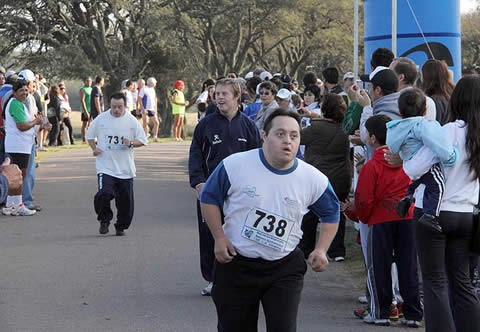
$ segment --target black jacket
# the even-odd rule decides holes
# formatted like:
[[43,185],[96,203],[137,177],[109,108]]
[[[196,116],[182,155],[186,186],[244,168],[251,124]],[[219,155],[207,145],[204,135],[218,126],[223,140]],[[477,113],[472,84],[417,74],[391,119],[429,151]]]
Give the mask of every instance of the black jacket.
[[189,158],[189,170],[190,184],[194,189],[197,184],[206,182],[209,176],[223,159],[234,153],[246,151],[260,147],[261,143],[260,135],[254,122],[240,112],[230,121],[226,118],[218,111],[208,115],[199,122],[195,129],[190,149]]

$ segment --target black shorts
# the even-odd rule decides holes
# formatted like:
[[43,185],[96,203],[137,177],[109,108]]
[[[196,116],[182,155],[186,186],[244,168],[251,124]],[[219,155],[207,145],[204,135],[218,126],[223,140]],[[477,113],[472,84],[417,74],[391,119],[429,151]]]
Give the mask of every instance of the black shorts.
[[30,155],[31,154],[15,153],[7,153],[11,160],[11,164],[15,164],[21,169],[26,169],[28,166]]
[[131,111],[132,116],[137,117],[135,118],[141,119],[142,117],[142,115],[141,114],[137,114],[137,112],[138,111],[135,110]]
[[90,116],[88,115],[84,112],[82,112],[81,115],[81,121],[84,122],[88,122],[90,120]]
[[154,117],[156,114],[156,112],[152,111],[147,111],[147,115],[150,117]]

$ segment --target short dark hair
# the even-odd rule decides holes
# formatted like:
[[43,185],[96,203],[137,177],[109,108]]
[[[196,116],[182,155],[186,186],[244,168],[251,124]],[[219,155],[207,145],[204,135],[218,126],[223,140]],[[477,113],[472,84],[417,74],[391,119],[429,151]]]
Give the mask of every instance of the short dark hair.
[[110,96],[110,102],[113,99],[120,100],[118,99],[122,99],[124,102],[125,107],[127,104],[127,102],[125,94],[121,92],[116,92],[114,93]]
[[101,76],[97,76],[95,80],[96,85],[97,84],[101,82],[103,80],[101,79],[105,79]]
[[339,73],[337,68],[333,67],[327,67],[329,68],[324,69],[322,73],[323,76],[326,82],[332,84],[337,84],[339,79]]
[[256,89],[259,84],[261,84],[262,80],[257,76],[254,76],[254,77],[247,79],[247,88],[250,92],[255,93],[256,93]]
[[320,101],[321,97],[321,91],[319,87],[315,84],[310,84],[306,86],[304,90],[304,94],[309,91],[309,92],[313,93],[315,97],[315,101]]
[[274,110],[267,118],[264,123],[264,128],[263,130],[267,136],[269,132],[272,127],[272,122],[275,117],[282,116],[286,116],[291,117],[296,120],[299,126],[299,132],[301,128],[301,117],[297,112],[291,111],[281,107],[279,107]]
[[406,118],[418,116],[423,116],[425,112],[426,106],[426,98],[424,94],[420,89],[416,88],[408,88],[403,91],[400,95],[398,102],[399,111],[402,118]]
[[274,77],[269,81],[273,83],[277,86],[277,90],[281,90],[279,89],[283,88],[283,83],[279,76],[278,78],[277,76],[275,77]]
[[377,140],[380,145],[385,145],[386,143],[386,139],[387,131],[386,124],[393,119],[385,115],[376,115],[371,117],[366,121],[365,126],[368,131],[369,136],[375,135],[375,136]]
[[317,75],[312,71],[309,71],[304,74],[303,81],[304,86],[306,87],[311,84],[316,84],[318,79]]
[[370,64],[373,69],[379,66],[389,67],[395,56],[391,50],[386,48],[377,48],[372,54]]
[[134,83],[130,80],[127,80],[126,85],[125,83],[126,88],[127,88],[133,84]]
[[395,65],[393,69],[394,71],[398,76],[402,74],[404,75],[404,82],[409,85],[413,86],[415,83],[417,79],[418,75],[418,70],[416,65],[414,61],[408,58],[404,57],[400,57],[393,60],[393,62]]
[[16,80],[12,87],[14,92],[15,92],[22,88],[23,87],[28,85],[28,81],[24,80]]
[[266,89],[271,91],[273,95],[276,95],[278,91],[278,89],[276,85],[273,82],[269,81],[265,81],[260,84],[259,91],[262,89]]
[[342,123],[345,114],[347,109],[347,106],[342,96],[334,93],[327,93],[323,98],[322,106],[321,108],[324,118],[330,119],[337,123]]

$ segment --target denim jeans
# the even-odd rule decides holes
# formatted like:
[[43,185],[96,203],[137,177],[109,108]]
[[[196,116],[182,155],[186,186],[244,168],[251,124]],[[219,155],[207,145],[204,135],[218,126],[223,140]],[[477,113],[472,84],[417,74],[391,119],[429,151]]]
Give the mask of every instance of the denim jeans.
[[33,189],[35,184],[36,176],[36,164],[35,160],[36,154],[36,145],[34,142],[32,145],[32,149],[28,165],[26,175],[23,181],[22,198],[24,205],[28,207],[33,205]]

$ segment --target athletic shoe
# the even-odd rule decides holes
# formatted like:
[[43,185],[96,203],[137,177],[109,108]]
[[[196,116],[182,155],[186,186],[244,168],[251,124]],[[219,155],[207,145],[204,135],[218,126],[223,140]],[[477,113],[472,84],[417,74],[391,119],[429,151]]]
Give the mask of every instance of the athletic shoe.
[[368,302],[367,296],[360,296],[359,298],[358,296],[358,301],[363,304],[367,304]]
[[41,152],[49,152],[47,151],[49,150],[44,147],[40,147],[38,150]]
[[367,316],[363,318],[363,322],[367,323],[368,324],[373,324],[381,326],[390,326],[390,320],[388,319],[377,319],[373,318],[369,313]]
[[12,206],[10,207],[3,207],[2,210],[2,214],[8,216],[10,216],[11,215],[13,210],[14,210],[14,207]]
[[103,235],[107,234],[109,231],[109,223],[107,222],[101,222],[100,224],[99,233]]
[[37,211],[38,212],[42,210],[42,208],[38,205],[30,205],[32,206],[28,206],[28,209]]
[[31,216],[35,214],[36,214],[36,212],[35,210],[31,210],[24,206],[23,202],[19,207],[13,209],[11,215],[14,216]]
[[368,307],[362,307],[355,309],[353,312],[355,317],[360,318],[358,319],[362,319],[364,318],[369,314]]
[[403,319],[401,320],[401,324],[406,326],[409,327],[414,328],[418,328],[420,327],[420,323],[419,321]]
[[423,214],[418,220],[417,222],[424,226],[429,227],[430,229],[440,233],[442,232],[442,228],[438,221],[438,217],[431,215],[427,214]]
[[403,310],[403,302],[399,302],[397,303],[397,307],[399,314],[399,318],[403,318],[404,317]]
[[213,285],[213,282],[209,282],[207,286],[201,291],[201,295],[204,296],[210,296],[211,294],[212,289]]
[[334,261],[337,262],[342,262],[346,259],[342,256],[338,256],[334,258]]
[[399,318],[399,311],[396,304],[391,304],[390,308],[389,319],[395,321],[397,321]]

